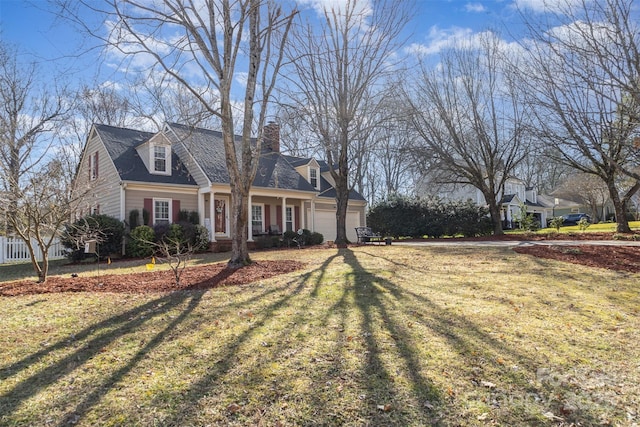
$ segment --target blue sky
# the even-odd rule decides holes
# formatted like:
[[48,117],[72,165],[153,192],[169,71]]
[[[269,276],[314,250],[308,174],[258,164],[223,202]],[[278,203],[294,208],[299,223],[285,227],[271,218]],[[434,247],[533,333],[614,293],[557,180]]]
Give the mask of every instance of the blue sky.
[[[47,66],[55,66],[71,75],[78,75],[88,79],[95,75],[100,58],[100,52],[95,50],[77,59],[77,54],[93,43],[75,30],[67,23],[46,11],[49,6],[45,0],[0,0],[0,34],[4,41],[17,45],[23,53],[27,54],[26,60],[47,62]],[[512,31],[517,20],[514,0],[476,1],[452,0],[416,0],[416,13],[407,30],[410,35],[409,45],[418,46],[428,52],[435,52],[453,36],[464,34],[470,35],[490,28],[500,30],[503,34]],[[345,0],[299,0],[300,6],[310,8],[319,4],[338,3]],[[538,6],[535,2],[543,0],[517,0],[520,6],[533,10]]]

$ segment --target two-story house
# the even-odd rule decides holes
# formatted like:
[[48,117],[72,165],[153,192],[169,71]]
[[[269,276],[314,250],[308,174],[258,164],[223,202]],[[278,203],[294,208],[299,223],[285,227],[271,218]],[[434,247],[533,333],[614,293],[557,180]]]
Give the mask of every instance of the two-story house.
[[[521,207],[524,206],[527,214],[532,214],[542,226],[546,226],[549,209],[539,201],[537,191],[531,187],[527,187],[523,181],[515,177],[511,177],[506,180],[503,192],[498,195],[498,199],[501,212],[501,219],[503,223],[503,228],[508,229],[516,227],[518,219],[522,216]],[[457,201],[463,201],[470,200],[480,206],[487,206],[486,201],[481,191],[471,185],[449,185],[445,184],[436,187],[426,182],[420,187],[432,189],[426,194],[431,194],[439,197],[444,200]],[[433,190],[437,188],[437,192],[433,194]],[[426,191],[418,191],[424,193]]]
[[[126,222],[132,210],[144,211],[147,225],[176,221],[180,210],[198,211],[201,224],[208,228],[212,244],[230,239],[230,187],[221,132],[171,123],[156,133],[97,124],[92,126],[82,155],[75,182],[93,184],[81,215],[92,213],[105,214]],[[253,241],[255,236],[271,230],[283,231],[304,228],[321,233],[327,241],[336,237],[336,214],[335,191],[326,163],[312,158],[299,158],[280,153],[279,128],[276,123],[269,123],[264,130],[265,137],[257,171],[248,199],[250,217],[248,227],[249,241]],[[347,216],[347,236],[352,241],[356,241],[355,228],[365,224],[366,200],[356,192],[351,192]]]

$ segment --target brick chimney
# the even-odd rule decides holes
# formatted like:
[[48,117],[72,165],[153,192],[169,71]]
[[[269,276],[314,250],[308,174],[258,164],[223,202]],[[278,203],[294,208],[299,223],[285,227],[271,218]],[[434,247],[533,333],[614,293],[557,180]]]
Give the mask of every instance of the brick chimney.
[[269,121],[267,125],[264,126],[263,133],[263,138],[266,149],[267,148],[273,152],[280,152],[280,128],[279,124],[273,121]]

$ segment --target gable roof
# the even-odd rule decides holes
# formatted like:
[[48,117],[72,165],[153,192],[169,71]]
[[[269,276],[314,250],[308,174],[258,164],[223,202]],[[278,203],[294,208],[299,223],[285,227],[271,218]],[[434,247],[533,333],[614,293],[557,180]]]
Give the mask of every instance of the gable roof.
[[514,200],[514,198],[517,202],[521,202],[520,201],[516,194],[504,194],[502,198],[499,203],[502,204],[511,204]]
[[95,124],[94,128],[113,162],[121,180],[143,182],[171,184],[196,185],[195,181],[175,152],[171,150],[172,175],[160,175],[150,173],[135,148],[147,141],[156,134],[148,132],[99,124]]
[[[172,123],[168,125],[174,133],[178,140],[196,161],[212,183],[228,184],[230,180],[226,165],[225,150],[221,132]],[[314,192],[316,191],[307,180],[296,171],[290,160],[295,162],[295,158],[264,148],[261,153],[256,175],[253,182],[253,186],[258,187]],[[237,152],[240,153],[241,137],[235,136]]]
[[[94,127],[113,161],[122,180],[156,183],[198,185],[174,149],[171,150],[173,171],[171,175],[158,175],[149,173],[138,153],[136,147],[150,140],[156,133],[96,124]],[[226,165],[225,151],[222,136],[222,132],[174,123],[168,123],[165,128],[165,135],[171,139],[173,144],[181,144],[207,177],[211,183],[229,184],[230,180]],[[257,187],[301,191],[319,193],[295,168],[313,162],[314,158],[304,158],[286,155],[263,148],[253,186]],[[326,179],[320,177],[320,186],[319,196],[335,198],[337,192]],[[348,199],[365,201],[364,197],[352,189]],[[325,162],[316,160],[322,170],[329,170]],[[242,137],[235,136],[238,154]]]

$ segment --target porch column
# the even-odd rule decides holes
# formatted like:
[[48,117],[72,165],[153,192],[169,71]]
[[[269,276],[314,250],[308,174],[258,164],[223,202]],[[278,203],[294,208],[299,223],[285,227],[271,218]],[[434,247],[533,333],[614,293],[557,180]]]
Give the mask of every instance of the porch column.
[[247,220],[248,234],[248,242],[253,242],[252,221],[252,197],[251,193],[249,193],[248,198],[248,216]]
[[[286,232],[286,197],[282,197],[282,204],[281,208],[282,214],[281,213],[282,222],[281,227],[281,231],[283,234],[285,230]],[[292,228],[293,230],[293,225]]]
[[313,232],[315,232],[315,202],[312,198],[310,204],[310,218],[311,226],[310,230]]
[[215,233],[216,226],[215,219],[215,193],[214,191],[210,191],[209,196],[210,197],[209,202],[210,221],[211,237],[211,242],[216,242]]
[[204,200],[206,196],[207,193],[202,191],[202,189],[199,189],[198,193],[197,204],[197,208],[199,216],[199,221],[200,225],[205,226],[206,226],[205,221],[205,209]]

